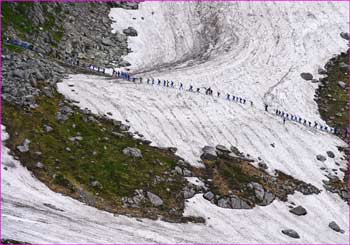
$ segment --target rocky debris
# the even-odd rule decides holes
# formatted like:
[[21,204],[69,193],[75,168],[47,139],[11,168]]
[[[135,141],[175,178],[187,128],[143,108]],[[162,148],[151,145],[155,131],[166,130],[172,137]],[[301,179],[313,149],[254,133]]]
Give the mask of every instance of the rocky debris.
[[81,136],[76,136],[74,137],[70,137],[69,140],[73,142],[78,141],[82,141],[83,139],[83,137]]
[[303,207],[299,205],[299,206],[296,207],[291,209],[290,212],[298,216],[306,215],[307,213],[306,209]]
[[293,238],[298,239],[301,237],[299,235],[295,230],[291,229],[284,229],[286,230],[282,230],[282,233],[288,236]]
[[186,177],[191,177],[192,176],[192,172],[186,168],[184,168],[183,171],[183,176]]
[[316,156],[316,159],[323,162],[326,161],[326,157],[322,155],[321,156],[320,154]]
[[220,207],[224,208],[241,209],[251,209],[251,208],[246,202],[242,200],[238,197],[234,195],[229,196],[231,197],[222,197],[217,201],[217,205]]
[[299,183],[296,187],[296,190],[300,192],[305,195],[318,194],[320,193],[320,190],[316,187],[311,184],[305,183],[301,182],[303,183]]
[[348,40],[349,40],[349,33],[345,32],[341,32],[340,35],[343,39]]
[[144,193],[145,192],[141,189],[136,189],[134,193],[134,196],[130,198],[131,197],[124,197],[122,198],[123,206],[126,207],[139,208],[142,203],[146,200]]
[[215,148],[210,146],[206,146],[202,148],[203,154],[201,156],[202,159],[209,160],[216,160],[217,158],[217,156]]
[[177,152],[177,148],[175,147],[168,147],[169,148],[167,148],[169,152],[170,150],[170,152],[175,154]]
[[337,83],[339,86],[340,87],[343,89],[346,89],[346,83],[342,81],[338,81],[338,83]]
[[214,193],[213,193],[209,191],[210,192],[205,193],[203,196],[206,200],[211,201],[213,200],[215,196]]
[[333,230],[337,232],[344,233],[344,230],[341,229],[338,224],[334,221],[330,222],[328,226]]
[[61,107],[59,111],[60,112],[57,112],[56,118],[59,122],[63,122],[69,119],[69,117],[73,114],[73,110],[68,106],[64,105],[66,106]]
[[17,146],[17,148],[20,152],[24,153],[29,151],[29,144],[32,142],[28,139],[25,139],[22,145]]
[[44,168],[44,164],[40,162],[37,162],[35,166],[37,167],[35,168],[43,169]]
[[328,157],[330,158],[334,158],[335,156],[335,155],[332,151],[328,151],[326,152]]
[[309,73],[301,73],[300,76],[305,80],[312,80],[313,79],[313,75]]
[[128,28],[123,30],[123,33],[127,36],[137,36],[138,34],[136,30],[132,27],[128,27]]
[[270,192],[266,192],[261,184],[255,182],[251,182],[246,186],[250,189],[254,190],[255,196],[257,198],[259,205],[264,206],[265,206],[271,203],[275,198],[274,194]]
[[141,152],[142,151],[137,148],[125,147],[127,148],[123,149],[123,151],[122,151],[124,155],[125,155],[136,158],[141,158],[143,157]]
[[176,173],[180,175],[183,175],[183,173],[182,169],[178,166],[176,166],[175,169]]
[[163,201],[160,197],[155,194],[151,192],[147,192],[147,196],[149,200],[152,204],[153,205],[156,207],[163,205]]
[[268,169],[268,168],[267,164],[263,162],[259,162],[258,164],[259,168],[264,169],[264,170]]

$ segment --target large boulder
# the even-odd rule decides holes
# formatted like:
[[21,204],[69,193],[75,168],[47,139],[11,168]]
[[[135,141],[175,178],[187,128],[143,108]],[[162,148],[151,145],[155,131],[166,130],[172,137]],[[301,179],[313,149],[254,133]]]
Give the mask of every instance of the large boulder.
[[294,230],[290,229],[284,229],[286,230],[282,230],[282,233],[288,236],[296,239],[300,238],[299,234]]
[[342,81],[338,81],[338,83],[337,83],[339,86],[340,87],[343,89],[346,89],[346,83]]
[[129,156],[136,158],[141,158],[143,157],[141,152],[142,151],[137,148],[134,148],[128,147],[124,149],[123,150],[123,154]]
[[201,156],[202,159],[207,160],[216,160],[217,158],[217,156],[215,148],[210,146],[206,146],[202,148],[203,154]]
[[132,27],[128,27],[128,28],[123,30],[123,33],[127,36],[136,36],[138,35],[136,30]]
[[313,79],[313,75],[309,73],[301,73],[300,76],[305,80],[312,80]]
[[153,205],[157,207],[163,205],[163,202],[161,198],[155,194],[151,192],[147,192],[147,196],[149,200],[152,204]]
[[297,207],[291,209],[290,212],[298,216],[306,215],[307,213],[306,209],[305,208],[301,206],[297,206]]

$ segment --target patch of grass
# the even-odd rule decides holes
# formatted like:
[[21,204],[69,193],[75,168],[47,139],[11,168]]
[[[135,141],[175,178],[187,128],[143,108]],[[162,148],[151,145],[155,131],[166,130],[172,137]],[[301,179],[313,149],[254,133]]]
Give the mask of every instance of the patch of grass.
[[[99,118],[97,122],[86,121],[87,116],[75,108],[74,112],[68,120],[62,123],[56,121],[56,115],[59,109],[58,104],[64,99],[57,93],[54,98],[37,97],[38,108],[27,111],[4,102],[3,111],[3,120],[10,135],[7,144],[20,158],[23,163],[41,180],[47,184],[52,189],[79,199],[81,191],[96,198],[96,207],[118,213],[126,212],[122,207],[121,197],[133,197],[135,189],[141,189],[152,192],[160,196],[165,204],[159,208],[153,208],[150,203],[144,202],[144,210],[134,210],[135,215],[141,214],[147,216],[158,214],[169,217],[169,210],[174,208],[178,211],[177,215],[182,214],[183,208],[183,197],[181,192],[185,182],[184,178],[170,172],[175,168],[178,158],[170,152],[143,144],[139,141],[127,136],[121,137],[113,135],[112,131],[118,130],[112,122]],[[136,159],[123,155],[122,150],[126,147],[138,147],[143,153],[143,159]],[[16,150],[16,146],[20,145],[27,138],[31,141],[29,153],[21,153]],[[50,125],[54,130],[46,134],[43,125]],[[91,181],[98,181],[102,187],[95,187],[91,186]],[[83,138],[79,141],[72,141],[68,138],[78,136]],[[45,167],[41,169],[36,167],[37,162],[43,163]],[[154,180],[160,177],[159,181]]]
[[10,51],[14,52],[19,53],[23,52],[24,49],[21,47],[15,45],[7,44],[3,42],[2,47],[4,49],[8,49]]
[[348,84],[348,75],[346,69],[340,67],[340,64],[348,64],[348,58],[349,58],[347,53],[342,53],[342,54],[334,58],[326,65],[327,69],[327,77],[323,79],[327,82],[322,84],[325,85],[319,87],[316,92],[319,98],[317,101],[319,108],[321,118],[327,122],[327,124],[333,127],[345,129],[347,127],[349,118],[348,117],[348,110],[346,106],[348,101],[347,90],[340,87],[337,82],[342,81],[346,84]]

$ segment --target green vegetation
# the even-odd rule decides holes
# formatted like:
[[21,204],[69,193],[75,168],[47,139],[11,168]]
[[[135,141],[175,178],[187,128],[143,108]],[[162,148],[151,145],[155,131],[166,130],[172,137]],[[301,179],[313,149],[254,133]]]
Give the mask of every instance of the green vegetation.
[[[37,97],[38,108],[27,111],[4,102],[3,111],[3,120],[11,137],[7,142],[8,146],[19,156],[22,163],[53,190],[81,199],[81,194],[91,197],[94,206],[109,211],[120,213],[126,212],[141,216],[154,217],[159,214],[169,218],[169,209],[177,209],[176,217],[181,217],[183,209],[183,200],[182,191],[185,180],[180,176],[170,172],[174,169],[178,158],[169,151],[160,149],[143,144],[139,141],[127,136],[118,136],[112,132],[118,132],[118,127],[114,126],[112,122],[105,119],[99,118],[95,121],[89,121],[86,115],[74,107],[74,112],[67,121],[61,123],[57,121],[56,116],[59,109],[59,104],[64,98],[56,93],[54,98]],[[141,208],[127,211],[122,208],[122,197],[133,197],[135,189],[141,189],[152,192],[161,197],[164,203],[160,208],[153,208],[150,202],[144,202]],[[136,159],[123,155],[122,150],[126,147],[136,147],[142,151],[143,159]],[[30,140],[30,151],[26,153],[20,153],[15,147],[21,145],[26,138]],[[44,125],[49,125],[54,129],[50,132],[45,132]],[[69,139],[80,135],[82,139],[73,141]],[[44,168],[37,168],[37,162],[43,163]],[[100,185],[93,187],[92,181],[98,181]]]
[[13,52],[20,53],[24,50],[23,48],[15,45],[9,44],[7,44],[3,42],[2,45],[2,47],[8,49],[8,50]]
[[343,53],[335,58],[333,58],[333,64],[327,66],[327,77],[323,79],[328,82],[324,86],[320,86],[316,92],[319,96],[318,102],[320,114],[323,120],[325,120],[330,126],[338,128],[346,128],[348,124],[348,110],[346,106],[348,99],[347,94],[347,90],[342,88],[338,84],[338,82],[341,81],[348,85],[347,68],[341,67],[341,65],[348,64],[348,54]]

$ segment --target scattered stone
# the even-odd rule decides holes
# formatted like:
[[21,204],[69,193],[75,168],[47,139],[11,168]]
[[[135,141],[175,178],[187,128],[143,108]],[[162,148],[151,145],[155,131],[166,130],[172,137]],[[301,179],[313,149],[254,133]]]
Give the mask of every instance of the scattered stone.
[[323,75],[327,75],[327,71],[326,70],[322,68],[318,68],[318,74]]
[[137,148],[134,148],[128,147],[124,149],[123,150],[123,154],[129,156],[136,158],[141,158],[143,157],[141,152],[142,151]]
[[251,208],[247,203],[236,196],[235,195],[231,195],[233,196],[230,199],[230,204],[232,209],[251,209]]
[[259,162],[258,164],[259,168],[264,169],[268,169],[268,168],[267,164],[263,162]]
[[306,209],[303,207],[299,205],[299,206],[296,207],[290,210],[290,212],[298,216],[306,215],[307,213]]
[[206,193],[202,196],[207,200],[212,201],[214,198],[214,194],[213,193],[209,191],[209,192]]
[[312,74],[308,73],[301,73],[300,76],[305,80],[312,80],[313,78]]
[[25,139],[23,143],[23,145],[17,146],[17,148],[20,152],[24,153],[29,151],[29,145],[31,141],[29,139]]
[[92,181],[90,184],[91,186],[98,189],[102,189],[102,186],[100,182],[98,181]]
[[326,157],[324,157],[324,156],[319,154],[319,155],[316,156],[316,159],[323,162],[326,161]]
[[192,176],[192,172],[189,170],[185,168],[184,170],[183,168],[183,173],[184,177],[191,177]]
[[286,230],[282,230],[282,233],[288,236],[296,239],[300,238],[299,234],[294,230],[290,229],[284,229]]
[[332,151],[328,151],[326,152],[328,156],[328,157],[333,158],[335,157],[335,155]]
[[67,147],[64,149],[68,152],[71,152],[71,149],[68,147]]
[[186,187],[184,190],[184,198],[187,199],[192,198],[195,194],[196,193],[194,189],[190,187]]
[[180,175],[183,175],[183,173],[182,169],[178,166],[176,166],[175,169],[176,173]]
[[127,36],[136,36],[138,35],[136,30],[132,27],[128,27],[128,28],[123,30],[123,33]]
[[157,207],[163,205],[163,202],[161,198],[155,194],[151,192],[147,192],[147,196],[150,201],[153,205]]
[[341,229],[335,221],[333,221],[329,223],[329,227],[335,231],[337,232],[344,233],[344,230]]

